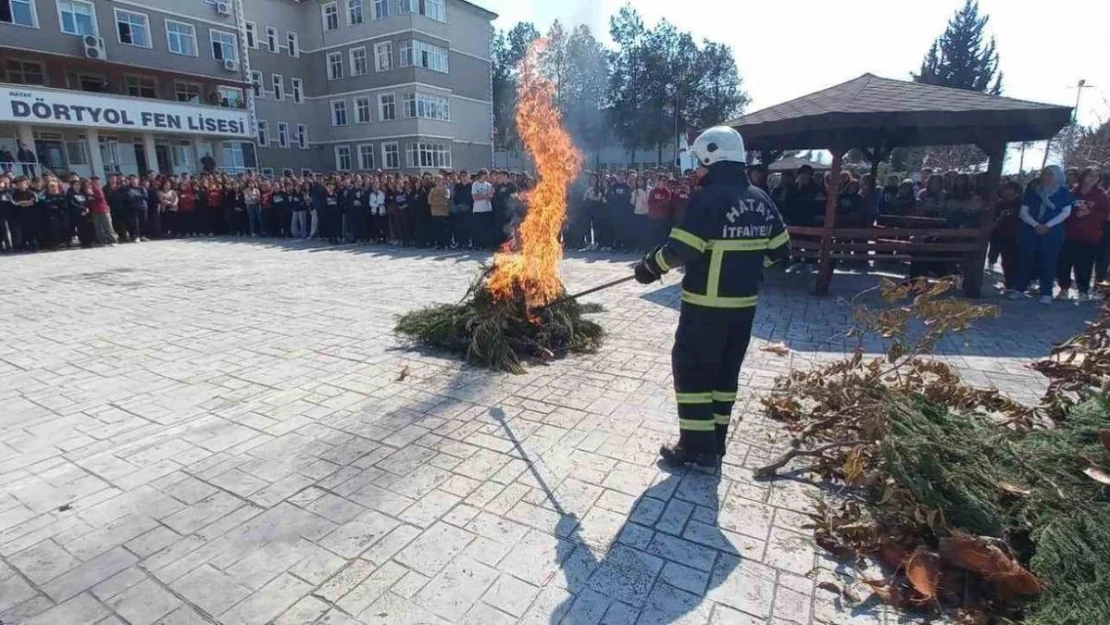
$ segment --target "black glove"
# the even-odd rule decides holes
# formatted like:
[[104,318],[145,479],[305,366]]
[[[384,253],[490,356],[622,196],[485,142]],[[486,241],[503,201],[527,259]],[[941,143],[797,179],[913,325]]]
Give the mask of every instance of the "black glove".
[[636,281],[641,284],[646,285],[650,284],[660,279],[660,275],[652,271],[646,260],[642,260],[634,267],[635,277]]

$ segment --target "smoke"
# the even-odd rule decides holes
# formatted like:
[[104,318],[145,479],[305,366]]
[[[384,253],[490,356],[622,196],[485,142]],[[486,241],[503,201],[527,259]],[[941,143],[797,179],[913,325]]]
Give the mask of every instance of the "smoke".
[[608,3],[601,0],[558,0],[561,7],[558,17],[569,32],[580,25],[587,25],[598,40],[605,40],[608,32],[608,14],[606,8]]

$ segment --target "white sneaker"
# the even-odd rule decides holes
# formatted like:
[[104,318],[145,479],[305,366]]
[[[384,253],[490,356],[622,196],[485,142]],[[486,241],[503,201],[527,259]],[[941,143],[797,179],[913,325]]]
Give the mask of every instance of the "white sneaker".
[[1053,297],[1045,295],[1047,296],[1042,296],[1039,301],[1040,301],[1040,304],[1045,305],[1051,305],[1053,301]]
[[1070,298],[1070,290],[1066,290],[1062,289],[1056,296],[1055,299],[1061,301],[1068,301]]
[[1075,301],[1078,303],[1084,303],[1090,300],[1090,298],[1087,293],[1080,292],[1077,296]]

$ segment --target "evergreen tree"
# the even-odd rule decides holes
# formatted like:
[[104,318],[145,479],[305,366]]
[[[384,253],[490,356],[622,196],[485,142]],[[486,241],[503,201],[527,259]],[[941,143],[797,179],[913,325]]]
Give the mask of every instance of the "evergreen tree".
[[492,60],[492,103],[496,133],[495,143],[498,148],[513,148],[517,143],[515,122],[516,94],[516,65],[523,59],[532,43],[541,35],[532,23],[520,22],[507,32],[498,31],[494,37]]
[[980,14],[977,0],[965,0],[964,6],[954,14],[945,31],[933,44],[923,60],[919,74],[914,75],[915,82],[989,93],[993,95],[1000,95],[1002,91],[1002,74],[999,70],[999,62],[994,38],[984,43],[985,28],[990,16]]
[[[945,31],[932,45],[923,60],[919,73],[913,75],[914,80],[920,83],[1001,95],[1003,74],[999,71],[999,61],[994,38],[985,42],[985,30],[990,16],[980,14],[977,0],[965,0],[965,4],[950,20]],[[929,148],[924,151],[924,165],[942,170],[957,169],[979,169],[987,160],[986,154],[976,146],[949,146]],[[901,152],[898,156],[900,161],[916,161]]]

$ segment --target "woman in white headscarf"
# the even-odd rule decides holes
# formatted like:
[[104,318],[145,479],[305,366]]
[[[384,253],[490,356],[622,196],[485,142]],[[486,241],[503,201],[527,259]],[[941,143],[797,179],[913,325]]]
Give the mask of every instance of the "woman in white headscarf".
[[1053,300],[1053,287],[1059,256],[1064,240],[1064,222],[1069,216],[1075,199],[1067,188],[1065,174],[1059,166],[1054,165],[1043,169],[1040,180],[1030,185],[1024,195],[1020,212],[1019,244],[1021,249],[1021,270],[1016,290],[1010,297],[1015,299],[1026,291],[1034,275],[1038,275],[1040,286],[1040,302],[1048,306]]

